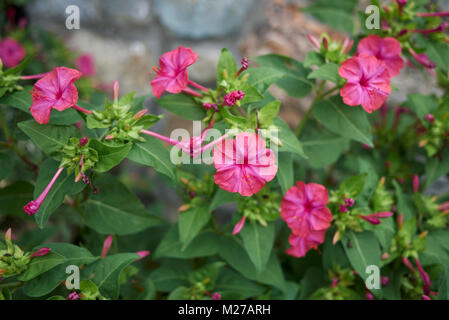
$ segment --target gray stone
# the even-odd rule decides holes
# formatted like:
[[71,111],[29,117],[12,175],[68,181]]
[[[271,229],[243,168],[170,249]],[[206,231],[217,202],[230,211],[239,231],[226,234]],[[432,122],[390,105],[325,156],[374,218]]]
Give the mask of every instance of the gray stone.
[[66,9],[69,5],[75,5],[79,7],[80,13],[80,25],[82,29],[83,22],[89,24],[97,22],[101,17],[99,6],[99,2],[96,0],[32,0],[27,6],[27,11],[34,22],[38,22],[49,19],[54,19],[63,21],[67,18]]
[[155,0],[155,11],[163,25],[175,35],[181,37],[196,39],[211,37],[221,37],[230,33],[238,29],[243,23],[248,13],[255,3],[255,0],[179,0]]
[[108,22],[115,24],[134,24],[147,25],[151,23],[151,9],[150,0],[129,0],[125,1],[121,0],[108,0],[103,2],[103,6]]

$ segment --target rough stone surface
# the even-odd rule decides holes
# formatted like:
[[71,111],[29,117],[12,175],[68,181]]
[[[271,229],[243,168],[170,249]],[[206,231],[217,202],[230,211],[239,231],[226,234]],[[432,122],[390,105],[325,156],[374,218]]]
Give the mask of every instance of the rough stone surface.
[[196,39],[207,37],[220,37],[228,34],[238,29],[242,24],[248,13],[255,3],[255,0],[217,0],[213,1],[207,0],[155,0],[155,10],[162,24],[175,35],[181,37]]
[[35,20],[42,21],[49,19],[54,19],[63,21],[67,18],[66,11],[67,6],[72,5],[78,6],[80,10],[80,23],[81,27],[85,23],[91,24],[97,21],[101,18],[101,12],[98,0],[31,0],[28,6],[28,12],[31,18]]
[[151,0],[129,0],[125,1],[121,0],[109,0],[102,3],[106,16],[106,18],[114,23],[118,23],[123,25],[127,24],[131,24],[148,25],[152,22],[151,9]]

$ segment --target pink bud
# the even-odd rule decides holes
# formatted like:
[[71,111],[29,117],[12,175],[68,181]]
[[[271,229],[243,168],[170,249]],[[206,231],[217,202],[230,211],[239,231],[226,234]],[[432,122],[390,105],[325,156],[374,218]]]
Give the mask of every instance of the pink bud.
[[340,204],[339,209],[342,213],[346,213],[348,211],[346,206],[342,204]]
[[327,37],[323,37],[322,43],[323,41],[323,47],[326,49],[324,50],[328,50],[328,46],[329,46]]
[[331,288],[335,288],[338,284],[339,280],[338,277],[334,277],[331,284]]
[[394,214],[391,212],[385,211],[381,211],[383,212],[373,213],[372,216],[374,216],[378,218],[387,218],[392,216]]
[[110,140],[114,139],[114,135],[112,134],[110,134],[105,137],[106,140]]
[[307,36],[309,40],[316,48],[320,49],[321,46],[320,45],[318,41],[313,35],[309,34]]
[[365,296],[366,300],[374,300],[374,298],[373,294],[369,291],[367,291]]
[[233,233],[231,234],[235,235],[239,233],[242,229],[244,225],[246,220],[246,216],[243,216],[240,221],[236,224],[233,230]]
[[111,246],[113,239],[112,235],[108,235],[110,236],[107,236],[105,240],[104,240],[102,252],[101,257],[103,259],[105,258]]
[[415,261],[416,264],[421,278],[423,281],[423,290],[425,295],[429,295],[430,294],[430,290],[431,282],[430,277],[427,273],[422,267],[420,263],[419,259],[416,258]]
[[5,234],[5,238],[6,242],[10,242],[12,237],[12,229],[11,228],[7,229],[7,230]]
[[342,52],[346,54],[348,54],[352,48],[354,43],[355,42],[348,37],[346,37],[343,43],[342,48]]
[[86,137],[84,137],[79,140],[79,145],[80,147],[85,146],[88,142],[88,138]]
[[212,300],[221,300],[222,297],[221,294],[217,293],[219,292],[214,292],[216,293],[213,293],[212,298]]
[[399,230],[400,229],[402,229],[403,223],[403,214],[401,213],[399,213],[397,217],[397,222]]
[[409,260],[410,259],[404,258],[402,258],[402,263],[410,270],[414,273],[416,272],[415,268],[413,266]]
[[77,292],[73,291],[75,292],[71,292],[68,296],[68,300],[76,300],[80,299],[80,295]]
[[422,294],[422,300],[430,300],[432,299],[428,296],[424,294]]
[[141,260],[148,256],[150,253],[150,251],[144,250],[143,251],[139,251],[135,253],[141,257],[134,261],[136,262]]
[[51,252],[51,249],[47,247],[42,247],[44,248],[41,248],[36,251],[32,254],[31,254],[30,258],[38,257],[40,256],[44,256]]
[[381,280],[382,286],[387,286],[389,283],[389,278],[385,276],[386,277],[381,277]]
[[377,225],[381,223],[381,221],[376,217],[369,215],[363,215],[359,214],[359,217],[373,225]]
[[119,82],[116,80],[115,79],[113,86],[113,97],[115,102],[118,101],[119,93]]
[[249,65],[249,59],[247,57],[243,57],[241,61],[242,68],[245,70],[248,69]]
[[424,119],[429,122],[431,123],[435,122],[433,121],[435,120],[433,115],[432,114],[429,114],[425,115]]
[[418,193],[419,191],[419,185],[420,183],[419,176],[415,174],[413,177],[413,189],[414,193]]
[[353,198],[348,198],[350,199],[345,199],[345,204],[347,207],[351,207],[354,206],[355,202]]
[[147,113],[147,109],[142,109],[133,116],[133,120],[136,120],[142,117]]

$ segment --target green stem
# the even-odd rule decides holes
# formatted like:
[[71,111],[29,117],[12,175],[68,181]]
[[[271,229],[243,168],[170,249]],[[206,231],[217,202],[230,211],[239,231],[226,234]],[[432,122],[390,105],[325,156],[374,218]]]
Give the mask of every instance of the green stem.
[[16,282],[4,283],[0,283],[0,289],[7,288],[14,288],[19,287],[23,285],[23,282],[19,281],[14,281]]
[[0,109],[0,125],[2,128],[4,132],[6,140],[9,141],[11,140],[11,135],[5,119],[3,112]]
[[316,101],[318,99],[315,99],[312,103],[312,104],[307,111],[301,120],[295,131],[296,136],[299,138],[301,134],[303,129],[304,129],[306,123],[310,116],[312,112],[312,106]]

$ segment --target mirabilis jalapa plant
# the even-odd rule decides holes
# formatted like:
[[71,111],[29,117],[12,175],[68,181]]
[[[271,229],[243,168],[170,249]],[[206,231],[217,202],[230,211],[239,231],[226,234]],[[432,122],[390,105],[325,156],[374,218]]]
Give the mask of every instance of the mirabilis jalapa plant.
[[[207,88],[189,79],[188,69],[200,58],[191,48],[181,46],[161,56],[150,87],[160,106],[186,119],[202,121],[205,130],[191,138],[178,140],[150,130],[163,116],[148,115],[141,98],[130,92],[120,98],[118,80],[113,84],[113,99],[100,106],[80,101],[76,82],[84,76],[79,70],[62,66],[38,75],[21,76],[28,60],[24,60],[20,43],[8,42],[10,55],[0,52],[5,70],[0,73],[0,104],[28,112],[30,119],[17,123],[18,128],[51,158],[40,165],[32,199],[22,207],[27,216],[34,216],[39,227],[44,229],[52,213],[68,207],[79,213],[87,245],[78,246],[67,243],[48,243],[26,251],[11,243],[11,231],[6,231],[5,244],[0,243],[0,298],[12,298],[16,295],[56,299],[85,300],[129,298],[210,299],[261,298],[284,299],[448,299],[449,282],[449,204],[447,195],[431,196],[423,191],[447,172],[449,130],[448,61],[440,58],[449,53],[445,22],[440,19],[448,13],[425,12],[421,1],[397,1],[382,7],[383,27],[353,40],[336,41],[324,33],[320,39],[308,36],[317,50],[309,52],[304,62],[273,54],[242,60],[238,64],[228,50],[223,49],[218,63],[216,88]],[[179,218],[174,226],[149,211],[132,192],[109,173],[125,159],[153,168],[178,191],[184,203],[179,209]],[[441,96],[410,93],[403,105],[392,109],[387,99],[394,89],[391,80],[400,74],[406,64],[424,68],[447,91]],[[281,103],[267,91],[273,83],[295,98],[303,97],[313,92],[315,99],[294,132],[278,116]],[[65,279],[65,267],[71,263],[82,267],[80,289],[69,291],[59,284]],[[234,203],[238,206],[230,224],[217,224],[218,208],[227,203]],[[380,269],[380,285],[367,287],[370,265]],[[180,153],[192,160],[187,164],[174,164],[169,155]],[[162,280],[166,274],[182,274],[182,279],[167,283]],[[29,94],[21,88],[30,80],[36,80]],[[13,141],[6,123],[3,127],[5,139]],[[195,162],[209,153],[211,162]],[[173,146],[175,152],[169,152],[163,144]],[[228,287],[228,283],[238,283],[238,289]],[[114,276],[105,279],[104,270]],[[13,144],[6,140],[5,149]]]

